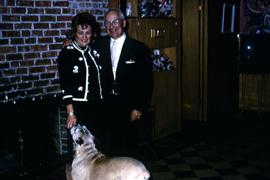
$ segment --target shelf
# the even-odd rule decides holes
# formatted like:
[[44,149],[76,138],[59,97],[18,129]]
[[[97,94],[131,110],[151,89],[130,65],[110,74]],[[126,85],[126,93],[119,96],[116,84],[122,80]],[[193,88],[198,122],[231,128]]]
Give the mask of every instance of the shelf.
[[177,45],[178,41],[177,42],[178,23],[176,19],[174,18],[162,18],[156,19],[150,18],[131,18],[133,19],[128,19],[128,34],[132,37],[138,40],[143,42],[153,49],[158,48],[162,48],[173,47]]

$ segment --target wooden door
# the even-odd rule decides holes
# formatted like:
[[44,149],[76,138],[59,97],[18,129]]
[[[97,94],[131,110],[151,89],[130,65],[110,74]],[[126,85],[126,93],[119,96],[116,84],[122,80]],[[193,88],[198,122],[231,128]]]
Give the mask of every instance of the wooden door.
[[182,87],[182,107],[183,119],[188,119],[197,120],[201,119],[200,114],[201,110],[201,106],[203,98],[202,93],[203,90],[201,82],[202,69],[200,60],[201,56],[201,48],[200,44],[201,38],[201,26],[200,22],[201,14],[200,4],[200,0],[190,0],[186,1],[182,0],[182,20],[183,18],[182,27]]

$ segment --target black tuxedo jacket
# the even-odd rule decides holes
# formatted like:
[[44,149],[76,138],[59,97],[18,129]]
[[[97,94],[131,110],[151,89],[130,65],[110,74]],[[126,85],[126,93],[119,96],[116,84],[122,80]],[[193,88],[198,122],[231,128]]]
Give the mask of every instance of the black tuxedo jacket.
[[105,98],[109,96],[114,92],[115,96],[119,97],[120,101],[129,107],[130,109],[143,110],[148,107],[151,99],[152,93],[153,83],[152,66],[152,62],[150,54],[150,49],[143,43],[131,38],[127,36],[124,42],[120,56],[116,72],[116,79],[114,80],[113,76],[111,60],[110,47],[110,36],[105,36],[95,41],[94,46],[98,51],[100,55],[100,59],[102,64],[102,80],[104,96]]

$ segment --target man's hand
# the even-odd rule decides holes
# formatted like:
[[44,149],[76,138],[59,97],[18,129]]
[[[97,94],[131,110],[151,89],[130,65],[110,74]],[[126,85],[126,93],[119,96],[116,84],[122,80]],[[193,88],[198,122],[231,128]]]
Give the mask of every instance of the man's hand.
[[133,121],[137,120],[141,118],[142,112],[137,110],[132,110],[131,113],[131,121]]
[[68,39],[67,38],[64,42],[64,46],[67,46],[72,44],[72,40]]

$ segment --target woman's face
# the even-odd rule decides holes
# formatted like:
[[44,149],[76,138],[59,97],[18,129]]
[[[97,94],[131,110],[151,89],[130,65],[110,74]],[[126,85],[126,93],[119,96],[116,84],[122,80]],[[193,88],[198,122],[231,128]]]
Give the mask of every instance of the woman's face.
[[88,45],[90,42],[92,35],[92,29],[90,25],[86,25],[82,26],[83,25],[79,25],[78,24],[77,29],[75,37],[75,41],[77,42],[80,47],[84,47]]

